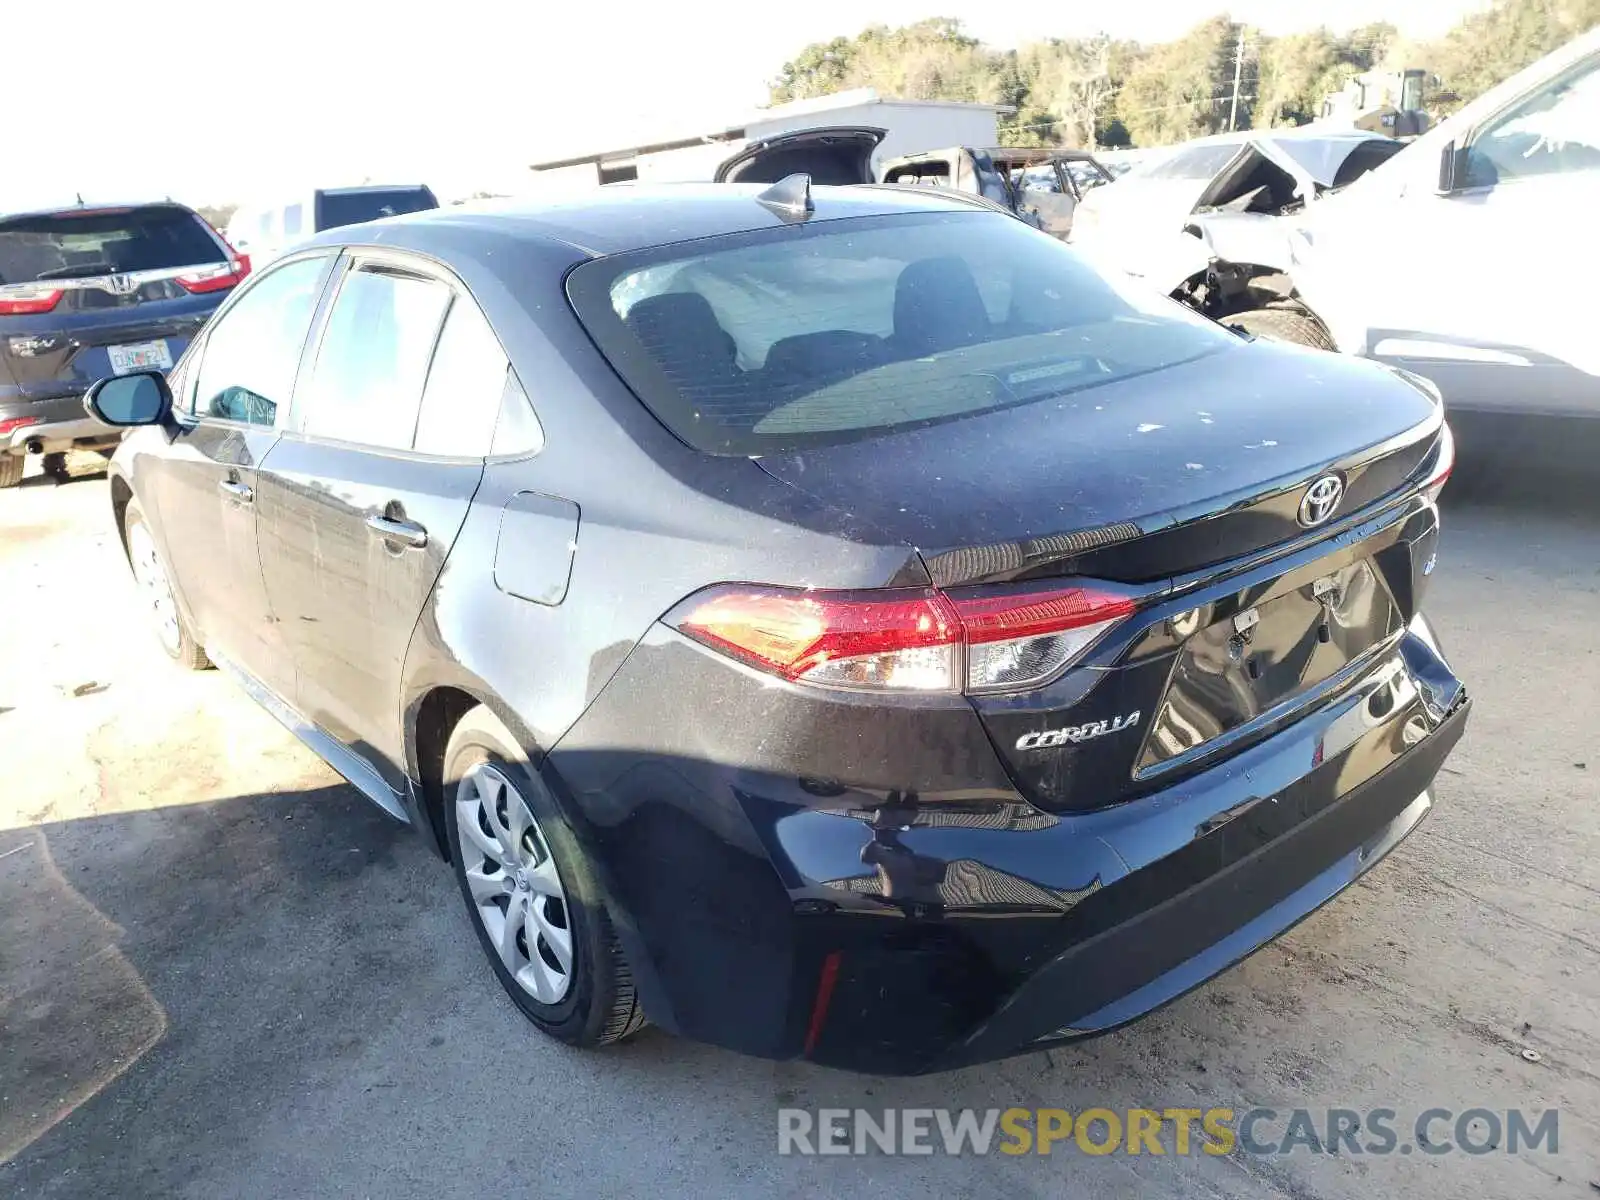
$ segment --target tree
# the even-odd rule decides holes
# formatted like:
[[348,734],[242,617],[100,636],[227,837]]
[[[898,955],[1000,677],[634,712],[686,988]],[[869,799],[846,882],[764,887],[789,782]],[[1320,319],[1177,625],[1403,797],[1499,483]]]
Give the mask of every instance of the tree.
[[[1138,59],[1123,83],[1116,112],[1137,145],[1161,145],[1221,131],[1227,126],[1240,28],[1225,17],[1216,17],[1203,23],[1178,40],[1153,47]],[[1238,127],[1248,129],[1256,77],[1254,56],[1247,54],[1241,76]]]
[[1453,99],[1441,106],[1443,112],[1452,110],[1600,22],[1600,0],[1497,0],[1490,8],[1467,16],[1438,43],[1427,49],[1429,65]]
[[1339,91],[1351,76],[1376,68],[1420,67],[1433,71],[1451,98],[1442,111],[1479,93],[1600,21],[1600,0],[1494,0],[1490,8],[1467,17],[1442,40],[1430,46],[1404,42],[1394,24],[1378,21],[1339,35],[1324,27],[1272,39],[1217,15],[1172,42],[1144,45],[1104,37],[1049,39],[1014,50],[994,51],[967,34],[957,19],[937,17],[898,28],[871,26],[854,37],[813,43],[784,65],[769,87],[774,104],[864,86],[890,97],[988,102],[1016,109],[998,122],[1002,143],[1021,146],[1068,145],[1083,146],[1160,145],[1219,131],[1228,126],[1240,45],[1238,128],[1297,125],[1318,117],[1325,95]]

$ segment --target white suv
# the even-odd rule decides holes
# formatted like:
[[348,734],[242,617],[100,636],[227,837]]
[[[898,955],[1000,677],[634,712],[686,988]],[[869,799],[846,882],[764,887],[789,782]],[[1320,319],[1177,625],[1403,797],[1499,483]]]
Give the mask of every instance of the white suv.
[[1600,338],[1594,318],[1600,268],[1600,32],[1598,27],[1490,91],[1346,189],[1333,203],[1314,206],[1302,228],[1292,234],[1293,278],[1299,301],[1326,326],[1340,350],[1389,362],[1431,378],[1455,412],[1600,417]]

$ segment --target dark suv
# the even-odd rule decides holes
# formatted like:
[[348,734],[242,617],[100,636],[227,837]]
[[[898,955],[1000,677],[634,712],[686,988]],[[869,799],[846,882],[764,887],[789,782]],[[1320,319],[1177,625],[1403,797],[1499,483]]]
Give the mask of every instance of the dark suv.
[[170,368],[228,291],[246,275],[249,266],[197,214],[182,205],[166,202],[105,207],[80,206],[0,216],[0,488],[20,482],[26,453],[45,454],[47,470],[60,467],[67,449],[113,447],[122,436],[84,413],[80,397],[97,378],[137,370]]

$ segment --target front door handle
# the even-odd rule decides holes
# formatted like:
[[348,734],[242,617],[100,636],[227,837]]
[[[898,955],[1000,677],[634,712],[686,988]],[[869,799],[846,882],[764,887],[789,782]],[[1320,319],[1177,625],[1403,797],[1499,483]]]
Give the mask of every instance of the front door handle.
[[410,521],[390,518],[378,513],[372,513],[364,519],[369,530],[389,541],[399,543],[410,548],[422,548],[426,546],[428,538],[427,531],[423,526]]
[[240,503],[249,503],[253,501],[253,490],[247,485],[242,483],[235,479],[225,479],[218,482],[219,490],[232,499]]

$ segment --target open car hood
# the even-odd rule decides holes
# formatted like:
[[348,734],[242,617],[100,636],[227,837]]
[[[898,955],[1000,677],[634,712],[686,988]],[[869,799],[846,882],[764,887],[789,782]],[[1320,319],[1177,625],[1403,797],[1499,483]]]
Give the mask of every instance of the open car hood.
[[1264,159],[1286,172],[1293,179],[1297,193],[1305,200],[1313,199],[1318,188],[1333,187],[1347,159],[1359,148],[1373,140],[1370,136],[1280,137],[1263,135],[1241,145],[1239,154],[1210,181],[1193,204],[1193,209],[1220,207],[1236,199],[1241,192],[1241,185],[1252,177],[1256,160]]
[[714,182],[751,182],[774,183],[794,173],[807,173],[816,185],[841,185],[871,183],[875,181],[872,166],[873,154],[886,135],[884,128],[839,126],[803,130],[754,141],[721,164],[714,175]]

